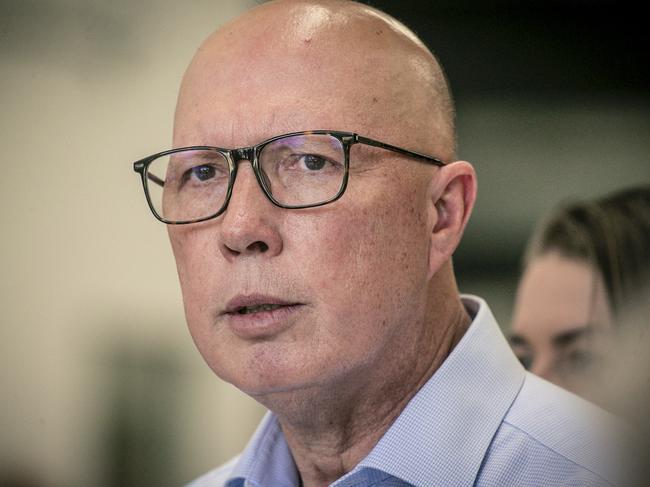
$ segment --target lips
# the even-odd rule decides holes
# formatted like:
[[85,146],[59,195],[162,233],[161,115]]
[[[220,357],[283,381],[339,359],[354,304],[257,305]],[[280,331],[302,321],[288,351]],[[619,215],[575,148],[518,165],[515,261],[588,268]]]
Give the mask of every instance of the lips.
[[287,301],[273,296],[263,295],[241,295],[230,300],[227,304],[223,314],[238,315],[244,315],[271,311],[285,307],[302,305],[300,303]]
[[237,310],[236,313],[241,314],[247,314],[260,312],[265,311],[270,311],[281,308],[284,305],[272,304],[259,304],[261,305],[248,306],[242,307]]
[[246,340],[267,340],[289,328],[300,321],[301,312],[305,309],[304,303],[287,301],[273,296],[261,295],[237,296],[229,301],[221,315],[222,323],[230,329],[237,336]]

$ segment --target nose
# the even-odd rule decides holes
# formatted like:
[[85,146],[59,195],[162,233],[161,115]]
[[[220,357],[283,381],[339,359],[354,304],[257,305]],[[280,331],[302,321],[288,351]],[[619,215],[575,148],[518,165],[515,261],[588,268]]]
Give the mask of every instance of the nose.
[[556,365],[554,359],[551,357],[547,357],[543,356],[541,357],[536,357],[531,366],[529,370],[532,373],[553,383],[558,383],[558,379],[556,371]]
[[283,241],[279,226],[278,210],[283,211],[271,203],[263,192],[256,178],[251,164],[245,160],[240,160],[237,173],[230,200],[221,220],[220,227],[220,251],[225,258],[230,261],[242,256],[258,256],[271,257],[277,255],[282,251]]

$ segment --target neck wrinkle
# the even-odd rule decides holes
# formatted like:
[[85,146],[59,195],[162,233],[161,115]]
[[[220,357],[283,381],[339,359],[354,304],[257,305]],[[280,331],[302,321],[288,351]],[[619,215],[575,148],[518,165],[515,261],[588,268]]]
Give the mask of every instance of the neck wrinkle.
[[[462,337],[469,326],[471,320],[459,298],[450,300],[454,305],[447,305],[447,325],[436,334],[438,346],[433,350],[428,361],[417,361],[408,375],[417,379],[380,387],[376,390],[345,394],[335,394],[323,399],[320,411],[312,405],[307,415],[308,421],[291,421],[296,417],[276,413],[298,469],[302,487],[327,486],[352,470],[362,459],[366,457],[415,395],[442,364]],[[431,323],[432,327],[439,326],[439,322]]]

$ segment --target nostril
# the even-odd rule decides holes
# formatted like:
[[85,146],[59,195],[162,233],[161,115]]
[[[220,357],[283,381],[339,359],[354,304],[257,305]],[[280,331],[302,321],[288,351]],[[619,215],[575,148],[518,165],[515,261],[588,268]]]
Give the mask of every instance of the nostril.
[[225,251],[229,256],[233,256],[234,257],[239,255],[241,253],[227,245],[224,245],[223,247]]
[[248,250],[261,252],[261,253],[265,252],[269,249],[268,244],[262,241],[255,241],[247,247]]

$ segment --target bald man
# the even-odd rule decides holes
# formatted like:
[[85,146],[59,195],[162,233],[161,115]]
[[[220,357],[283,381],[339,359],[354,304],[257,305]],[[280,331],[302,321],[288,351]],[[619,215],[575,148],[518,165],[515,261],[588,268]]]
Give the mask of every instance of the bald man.
[[477,196],[474,167],[455,158],[454,110],[445,78],[436,59],[410,30],[383,12],[349,1],[277,1],[258,6],[218,30],[199,48],[184,77],[178,101],[172,149],[137,161],[151,210],[168,228],[179,274],[188,326],[197,348],[215,373],[270,409],[242,455],[194,482],[192,486],[335,486],[596,485],[610,485],[616,480],[600,448],[605,429],[592,425],[610,422],[604,413],[524,371],[502,335],[484,300],[458,294],[451,261]]

